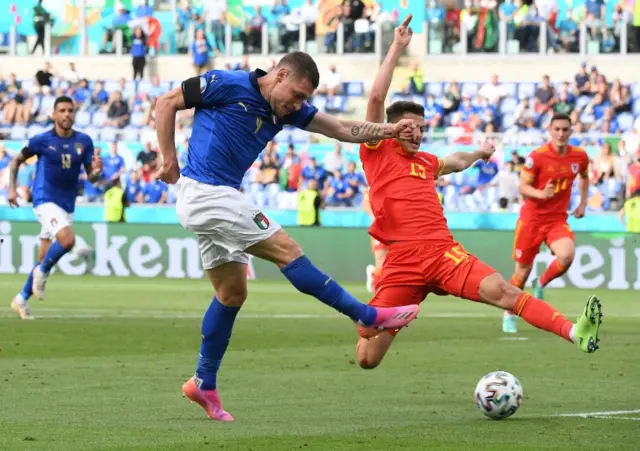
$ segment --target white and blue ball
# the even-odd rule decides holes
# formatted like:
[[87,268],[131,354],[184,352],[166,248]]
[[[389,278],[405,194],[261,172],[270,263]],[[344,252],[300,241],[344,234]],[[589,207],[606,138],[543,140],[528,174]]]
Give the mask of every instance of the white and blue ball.
[[495,371],[484,376],[478,383],[475,390],[475,400],[477,406],[485,416],[498,420],[507,418],[513,415],[520,408],[523,398],[523,390],[521,384],[515,376],[505,371]]

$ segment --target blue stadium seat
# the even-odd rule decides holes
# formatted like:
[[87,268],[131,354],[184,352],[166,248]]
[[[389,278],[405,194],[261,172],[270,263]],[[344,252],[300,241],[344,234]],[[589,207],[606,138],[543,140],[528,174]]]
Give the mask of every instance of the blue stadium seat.
[[292,136],[292,129],[288,128],[285,128],[279,133],[275,136],[274,141],[277,143],[287,143],[291,142]]
[[400,101],[408,101],[410,100],[410,96],[404,94],[398,93],[394,93],[392,96],[391,103],[394,103]]
[[334,96],[327,101],[326,110],[332,112],[339,112],[341,113],[346,112],[347,102],[347,98],[344,96]]
[[437,98],[441,97],[444,93],[444,88],[443,83],[439,82],[429,82],[427,85],[425,90],[426,94],[431,94],[435,96]]
[[97,141],[99,137],[99,129],[93,126],[89,126],[84,129],[83,132],[92,138],[92,140]]
[[93,114],[91,123],[98,128],[103,127],[107,119],[107,114],[102,111],[98,111]]
[[140,138],[139,130],[137,128],[129,126],[122,130],[122,135],[123,139],[127,142],[138,142]]
[[112,80],[108,80],[104,82],[104,88],[107,93],[110,94],[113,92],[118,91],[120,90],[120,86],[118,81]]
[[45,131],[46,131],[46,127],[44,127],[40,125],[30,125],[28,129],[27,130],[27,137],[30,138]]
[[75,125],[79,128],[84,128],[91,124],[91,113],[86,111],[79,111],[76,115],[75,121]]
[[515,119],[514,115],[509,113],[505,113],[503,117],[502,124],[503,129],[506,130],[514,126],[515,124]]
[[515,109],[519,102],[519,100],[515,97],[513,97],[509,96],[511,97],[506,97],[503,101],[501,105],[500,111],[504,113],[512,113]]
[[27,128],[21,125],[14,125],[11,129],[10,135],[10,139],[15,140],[24,140],[26,135],[27,135]]
[[510,82],[506,82],[508,83],[501,83],[504,88],[508,97],[517,97],[517,87],[516,83]]
[[310,137],[308,132],[296,128],[292,130],[291,136],[291,140],[296,144],[305,144],[309,142]]
[[636,98],[633,104],[633,112],[634,116],[639,116],[640,114],[640,98]]
[[577,110],[581,110],[587,106],[590,102],[591,101],[591,97],[587,96],[581,96],[576,99],[576,101],[575,106]]
[[411,96],[410,100],[415,103],[424,106],[425,104],[425,97],[423,96],[418,95],[414,95],[412,96]]
[[360,97],[364,95],[364,83],[359,81],[343,82],[343,91],[347,96],[351,96]]
[[620,127],[623,132],[627,132],[631,130],[634,120],[634,116],[630,113],[626,112],[618,115],[616,119]]
[[311,100],[311,104],[315,106],[319,111],[323,112],[326,110],[327,100],[325,96],[314,96]]
[[131,115],[131,119],[130,122],[133,127],[137,127],[139,128],[144,126],[145,113],[143,112],[135,112]]
[[21,82],[22,84],[22,88],[28,93],[33,93],[35,92],[34,87],[35,84],[33,79],[26,79]]
[[636,82],[631,87],[631,96],[633,99],[637,99],[640,98],[640,83]]
[[519,98],[528,97],[534,97],[536,88],[534,83],[527,82],[523,82],[518,85],[518,96]]
[[478,83],[472,82],[466,82],[462,84],[461,93],[463,96],[472,96],[472,97],[476,95],[479,89],[479,87]]
[[118,133],[118,129],[111,127],[106,127],[101,130],[100,135],[100,140],[103,141],[108,142],[115,141],[117,137]]

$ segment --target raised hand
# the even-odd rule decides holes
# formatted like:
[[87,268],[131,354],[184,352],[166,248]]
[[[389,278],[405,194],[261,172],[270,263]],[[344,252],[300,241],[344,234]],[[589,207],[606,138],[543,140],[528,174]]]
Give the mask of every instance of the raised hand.
[[409,14],[400,25],[395,29],[394,34],[394,43],[402,47],[407,47],[411,40],[413,35],[413,31],[409,24],[412,20],[412,16],[413,15]]

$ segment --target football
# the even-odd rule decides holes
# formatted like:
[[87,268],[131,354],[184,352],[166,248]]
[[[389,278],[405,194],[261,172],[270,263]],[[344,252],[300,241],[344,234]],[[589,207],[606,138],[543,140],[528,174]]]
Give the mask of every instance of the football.
[[521,384],[515,376],[505,371],[496,371],[486,375],[480,379],[475,390],[475,397],[476,405],[484,415],[490,418],[498,420],[507,418],[513,415],[519,408],[522,402],[523,396],[523,390]]

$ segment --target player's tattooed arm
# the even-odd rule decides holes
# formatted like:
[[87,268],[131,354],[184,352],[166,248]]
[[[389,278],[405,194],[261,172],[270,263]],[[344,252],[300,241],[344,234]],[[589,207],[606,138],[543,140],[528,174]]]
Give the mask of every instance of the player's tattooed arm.
[[12,160],[9,166],[9,180],[8,201],[11,206],[18,206],[17,197],[18,199],[17,186],[17,180],[20,166],[28,159],[35,155],[35,153],[27,147],[24,147]]
[[383,124],[364,121],[359,121],[341,120],[327,114],[317,112],[307,128],[308,131],[321,134],[344,142],[352,142],[357,143],[377,141],[383,139],[399,137],[404,133],[412,134],[411,124],[401,121],[394,124]]

